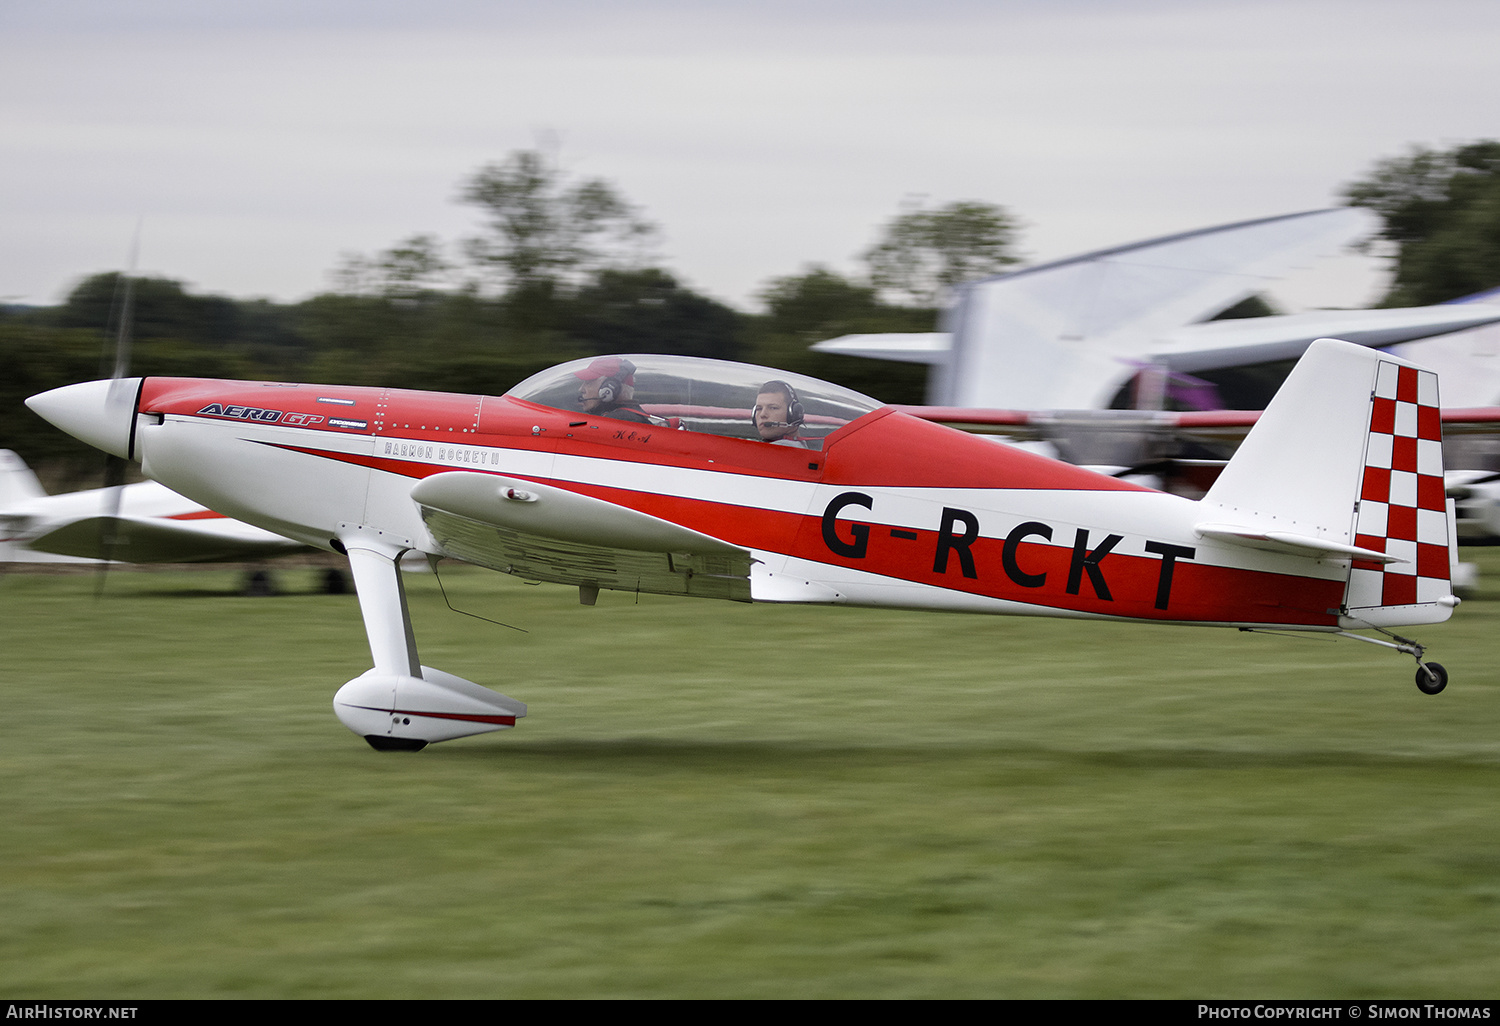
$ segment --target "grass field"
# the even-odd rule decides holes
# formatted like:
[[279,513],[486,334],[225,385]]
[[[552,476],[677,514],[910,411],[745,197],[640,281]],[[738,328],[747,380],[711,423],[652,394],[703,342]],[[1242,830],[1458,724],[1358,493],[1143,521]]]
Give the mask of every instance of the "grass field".
[[[417,754],[376,754],[332,716],[332,692],[369,665],[355,598],[312,595],[313,570],[283,571],[290,595],[240,598],[231,570],[113,573],[99,602],[90,575],[10,574],[0,579],[5,726],[0,765],[0,994],[9,997],[1447,997],[1500,997],[1500,675],[1494,664],[1500,589],[1464,603],[1449,624],[1416,632],[1453,676],[1443,695],[1419,694],[1412,659],[1356,642],[1270,638],[1223,631],[602,596],[597,608],[578,607],[575,593],[457,567],[443,576],[455,604],[529,629],[525,635],[447,611],[430,574],[408,578],[424,661],[530,703],[516,730],[437,745]],[[1492,588],[1500,587],[1500,553],[1482,553]]]

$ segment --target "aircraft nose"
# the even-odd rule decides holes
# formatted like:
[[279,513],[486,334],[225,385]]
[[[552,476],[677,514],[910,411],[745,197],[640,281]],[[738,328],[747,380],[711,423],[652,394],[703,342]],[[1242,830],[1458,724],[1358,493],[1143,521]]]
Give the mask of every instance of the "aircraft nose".
[[32,396],[24,401],[34,412],[69,434],[112,455],[129,459],[131,431],[141,378],[131,378],[98,380],[65,386]]

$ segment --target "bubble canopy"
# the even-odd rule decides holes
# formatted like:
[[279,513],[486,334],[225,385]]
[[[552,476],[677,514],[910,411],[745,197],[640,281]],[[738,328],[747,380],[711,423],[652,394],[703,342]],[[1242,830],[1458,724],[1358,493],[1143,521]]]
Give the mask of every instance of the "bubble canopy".
[[[882,403],[866,395],[810,377],[753,365],[683,356],[634,354],[574,360],[548,369],[523,380],[506,394],[514,398],[573,412],[585,412],[584,388],[594,381],[613,392],[616,403],[636,403],[654,425],[749,439],[759,438],[753,417],[758,399],[767,389],[792,410],[788,420],[802,414],[796,435],[807,442],[817,441],[858,417],[881,408]],[[611,416],[611,412],[594,410],[598,415]]]

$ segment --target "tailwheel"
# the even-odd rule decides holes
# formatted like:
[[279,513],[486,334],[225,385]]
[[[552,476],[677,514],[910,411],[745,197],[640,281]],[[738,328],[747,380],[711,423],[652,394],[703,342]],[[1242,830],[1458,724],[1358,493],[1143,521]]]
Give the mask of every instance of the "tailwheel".
[[1434,695],[1443,691],[1448,682],[1448,674],[1446,670],[1441,664],[1435,662],[1420,663],[1415,678],[1417,687],[1425,694]]

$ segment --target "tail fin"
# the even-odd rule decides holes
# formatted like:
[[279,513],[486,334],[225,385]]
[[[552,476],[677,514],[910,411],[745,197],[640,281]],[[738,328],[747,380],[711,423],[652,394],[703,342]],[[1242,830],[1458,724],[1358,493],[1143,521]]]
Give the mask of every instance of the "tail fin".
[[1282,550],[1351,560],[1342,612],[1347,626],[1388,626],[1445,621],[1451,611],[1450,566],[1454,533],[1444,489],[1438,375],[1388,354],[1337,340],[1320,339],[1309,348],[1203,501],[1205,511],[1227,523],[1206,525],[1212,535],[1238,534],[1242,542],[1269,541]]
[[29,500],[43,497],[47,494],[40,485],[35,475],[21,458],[11,450],[0,449],[0,513]]

